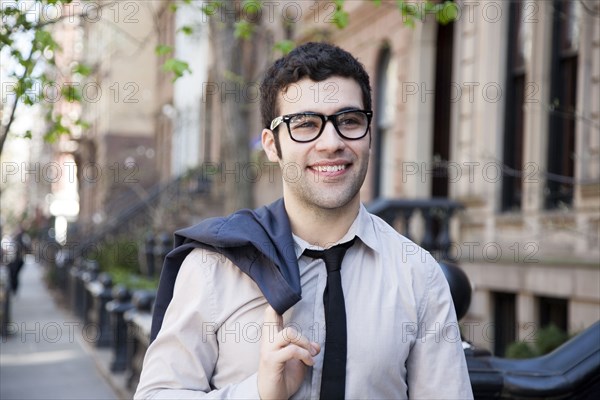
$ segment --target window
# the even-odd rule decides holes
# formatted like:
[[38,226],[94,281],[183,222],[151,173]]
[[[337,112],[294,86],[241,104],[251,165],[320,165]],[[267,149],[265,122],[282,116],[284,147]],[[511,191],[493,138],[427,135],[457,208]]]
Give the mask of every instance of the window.
[[550,325],[554,325],[559,328],[564,332],[568,332],[568,300],[566,299],[547,297],[538,297],[539,315],[539,319],[540,329]]
[[505,106],[506,114],[504,132],[503,162],[505,166],[502,184],[502,201],[501,206],[503,211],[521,210],[522,185],[522,180],[520,172],[523,168],[523,143],[524,121],[525,65],[525,38],[526,34],[524,20],[522,13],[523,5],[520,1],[510,2],[507,62],[507,70],[506,89],[507,93]]
[[516,297],[514,293],[497,292],[493,292],[494,322],[494,355],[499,356],[504,356],[507,346],[516,340]]
[[576,98],[579,32],[578,25],[578,3],[574,0],[553,0],[553,30],[551,72],[551,85],[549,111],[550,115],[548,145],[548,173],[545,192],[545,205],[548,210],[572,204],[573,194],[576,112]]
[[437,28],[435,84],[433,142],[433,158],[434,162],[433,169],[433,178],[431,182],[431,195],[435,197],[447,197],[449,193],[448,186],[448,171],[447,164],[450,158],[450,151],[451,103],[453,52],[454,23],[450,23],[445,25],[439,24]]
[[391,51],[388,45],[385,45],[380,52],[377,69],[376,88],[376,108],[374,129],[375,135],[374,139],[375,157],[373,158],[375,175],[374,184],[374,197],[390,197],[394,195],[393,191],[394,153],[394,148],[391,144],[391,135],[394,122],[396,102],[397,84],[397,66],[396,62],[392,57]]

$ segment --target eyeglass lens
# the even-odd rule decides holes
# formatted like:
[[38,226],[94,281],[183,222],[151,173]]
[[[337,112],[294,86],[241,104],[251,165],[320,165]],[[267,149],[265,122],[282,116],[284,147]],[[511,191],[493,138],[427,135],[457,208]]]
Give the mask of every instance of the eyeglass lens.
[[[291,135],[295,140],[304,141],[308,141],[312,140],[321,133],[325,119],[323,116],[315,114],[298,114],[289,119],[289,127]],[[342,113],[332,116],[334,127],[345,137],[352,139],[363,137],[368,128],[368,117],[363,111],[351,111]]]

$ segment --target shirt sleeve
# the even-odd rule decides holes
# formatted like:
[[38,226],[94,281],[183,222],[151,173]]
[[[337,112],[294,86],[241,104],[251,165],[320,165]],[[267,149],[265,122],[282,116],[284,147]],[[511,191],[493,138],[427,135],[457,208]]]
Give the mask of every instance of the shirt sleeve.
[[176,280],[173,297],[167,309],[161,329],[155,340],[149,347],[146,353],[138,387],[133,399],[227,399],[231,398],[248,399],[259,399],[256,372],[240,382],[214,390],[210,383],[218,356],[218,346],[215,330],[219,323],[216,316],[216,301],[212,283],[213,269],[219,267],[220,258],[203,249],[195,249],[187,256],[182,264]]
[[472,391],[459,328],[448,284],[442,270],[432,258],[426,265],[427,273],[427,281],[419,313],[419,323],[417,329],[417,335],[407,360],[407,375],[409,398],[414,399],[473,399]]

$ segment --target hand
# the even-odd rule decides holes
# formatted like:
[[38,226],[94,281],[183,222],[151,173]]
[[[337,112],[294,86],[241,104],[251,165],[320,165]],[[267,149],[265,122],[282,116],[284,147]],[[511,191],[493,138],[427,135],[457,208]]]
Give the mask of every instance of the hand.
[[313,357],[320,352],[320,344],[310,341],[294,329],[290,327],[283,329],[283,319],[269,304],[265,311],[262,333],[258,374],[258,390],[261,399],[288,399],[298,390],[304,378],[306,367],[314,365]]

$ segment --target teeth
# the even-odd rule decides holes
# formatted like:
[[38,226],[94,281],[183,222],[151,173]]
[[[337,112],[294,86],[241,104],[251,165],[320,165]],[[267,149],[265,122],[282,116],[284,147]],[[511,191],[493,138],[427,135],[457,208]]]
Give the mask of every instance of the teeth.
[[315,169],[316,169],[320,172],[336,172],[344,169],[347,167],[344,165],[329,165],[327,166],[316,166]]

